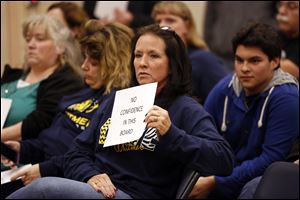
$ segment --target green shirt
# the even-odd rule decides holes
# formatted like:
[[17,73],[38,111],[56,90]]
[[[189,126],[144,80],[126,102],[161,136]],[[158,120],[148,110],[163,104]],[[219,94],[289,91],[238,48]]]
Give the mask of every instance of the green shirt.
[[5,123],[3,127],[7,127],[15,124],[19,122],[24,120],[30,113],[36,109],[37,93],[37,92],[40,82],[39,82],[25,86],[20,87],[18,86],[23,81],[20,79],[15,81],[1,85],[1,98],[7,98],[12,100],[12,104]]

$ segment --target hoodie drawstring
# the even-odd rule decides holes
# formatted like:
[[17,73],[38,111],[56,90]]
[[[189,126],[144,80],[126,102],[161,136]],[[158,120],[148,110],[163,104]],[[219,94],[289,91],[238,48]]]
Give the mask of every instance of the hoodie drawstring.
[[258,123],[258,128],[261,128],[263,124],[262,122],[265,109],[266,105],[271,94],[273,92],[274,86],[270,89],[270,90],[267,97],[266,98],[264,102],[260,116]]
[[[228,103],[228,96],[225,97],[224,106],[223,118],[222,120],[221,131],[224,132],[227,130],[226,122],[226,118]],[[228,89],[229,88],[231,87],[236,76],[235,74],[234,74],[231,79],[231,80],[228,85]]]
[[228,96],[225,97],[224,105],[224,109],[222,122],[221,131],[224,132],[227,130],[226,121],[227,108],[228,104]]
[[[261,111],[260,117],[258,123],[258,128],[261,128],[263,124],[262,122],[266,106],[270,96],[274,89],[274,85],[269,91],[268,95],[265,100]],[[224,132],[227,130],[226,119],[228,103],[228,96],[225,97],[224,105],[224,109],[223,116],[222,120],[221,131]]]

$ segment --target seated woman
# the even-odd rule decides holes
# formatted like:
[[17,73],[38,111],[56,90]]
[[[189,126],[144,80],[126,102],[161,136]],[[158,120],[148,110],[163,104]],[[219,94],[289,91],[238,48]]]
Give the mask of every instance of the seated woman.
[[[59,104],[59,112],[52,124],[49,128],[42,131],[38,138],[19,142],[13,141],[8,141],[5,143],[19,153],[20,163],[31,163],[35,165],[14,175],[13,180],[21,176],[25,186],[40,177],[49,176],[63,176],[62,168],[63,160],[63,155],[67,150],[73,139],[83,131],[90,123],[90,121],[96,110],[104,104],[112,90],[128,87],[131,79],[130,60],[130,49],[133,33],[131,29],[121,24],[111,24],[104,26],[100,25],[96,20],[89,20],[86,25],[84,32],[80,40],[82,49],[86,57],[84,62],[81,67],[83,71],[86,88],[76,94],[65,97]],[[12,165],[8,160],[2,160],[5,164]]]
[[18,141],[37,137],[42,130],[49,127],[53,119],[57,113],[56,109],[59,102],[64,95],[72,94],[82,88],[81,73],[79,67],[81,63],[74,63],[75,58],[81,56],[80,48],[74,47],[74,39],[67,28],[58,21],[48,16],[42,15],[37,15],[29,18],[23,25],[23,35],[26,41],[26,51],[25,68],[23,73],[19,73],[17,77],[12,73],[13,79],[9,76],[8,69],[1,79],[1,98],[8,98],[12,100],[12,105],[3,130],[1,130],[1,141],[14,140]]
[[228,71],[225,65],[222,60],[209,51],[204,41],[197,32],[194,20],[191,12],[184,2],[176,1],[162,1],[155,5],[152,12],[152,16],[155,20],[161,26],[168,26],[172,27],[181,38],[184,42],[188,49],[188,53],[192,66],[192,76],[193,96],[198,99],[199,102],[203,104],[207,96],[211,90],[216,84],[220,80],[227,75]]
[[[188,167],[199,171],[205,175],[216,173],[220,175],[230,175],[233,164],[233,158],[230,146],[217,131],[210,115],[195,100],[188,96],[191,91],[191,68],[184,44],[180,38],[174,31],[161,28],[157,25],[151,25],[141,29],[134,39],[131,52],[132,86],[142,85],[149,83],[158,82],[155,104],[148,112],[144,119],[147,126],[145,133],[150,133],[133,142],[107,147],[103,147],[110,124],[114,98],[108,99],[106,106],[101,106],[88,128],[74,140],[70,150],[65,154],[64,167],[64,174],[67,179],[52,177],[48,177],[40,179],[10,195],[9,198],[121,198],[174,198],[184,169]],[[156,129],[155,133],[149,129]]]

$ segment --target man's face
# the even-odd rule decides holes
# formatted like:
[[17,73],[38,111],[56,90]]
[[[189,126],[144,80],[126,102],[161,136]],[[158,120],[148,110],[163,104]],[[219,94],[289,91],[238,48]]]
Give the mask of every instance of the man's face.
[[262,92],[272,79],[274,73],[274,69],[279,65],[279,58],[273,60],[269,60],[268,56],[260,49],[256,47],[248,47],[243,45],[239,45],[236,51],[235,58],[235,71],[240,82],[244,89],[247,96],[253,95]]
[[277,20],[278,28],[280,31],[284,33],[288,36],[293,38],[298,37],[299,33],[299,1],[280,1],[278,4],[277,8],[278,8]]

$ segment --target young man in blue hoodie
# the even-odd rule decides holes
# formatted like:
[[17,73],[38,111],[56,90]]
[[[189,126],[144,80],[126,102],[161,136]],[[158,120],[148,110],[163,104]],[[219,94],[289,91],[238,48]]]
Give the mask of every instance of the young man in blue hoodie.
[[299,119],[299,100],[298,83],[290,74],[283,72],[280,68],[281,49],[279,37],[275,29],[268,25],[256,23],[252,23],[240,30],[232,40],[233,48],[235,55],[235,74],[226,77],[218,83],[209,95],[205,105],[206,109],[214,118],[218,128],[225,138],[231,145],[235,154],[235,166],[233,172],[230,176],[216,176],[200,177],[189,197],[199,198],[208,197],[237,198],[243,186],[249,181],[258,176],[261,176],[267,167],[274,162],[284,160],[288,154],[299,131],[298,121]]

